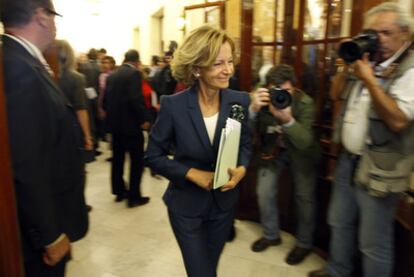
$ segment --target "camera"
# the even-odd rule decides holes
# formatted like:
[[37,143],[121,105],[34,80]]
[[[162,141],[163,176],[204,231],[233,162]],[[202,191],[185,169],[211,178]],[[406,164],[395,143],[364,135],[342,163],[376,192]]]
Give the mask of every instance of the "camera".
[[290,105],[292,101],[292,97],[290,93],[288,91],[277,87],[272,87],[274,88],[269,89],[269,92],[272,105],[276,107],[278,109],[284,109]]
[[379,38],[378,34],[375,30],[371,29],[364,29],[361,33],[354,37],[353,37],[351,41],[347,41],[340,44],[338,55],[348,64],[352,63],[362,58],[364,53],[367,52],[370,54],[370,60],[374,59],[375,55],[379,48]]

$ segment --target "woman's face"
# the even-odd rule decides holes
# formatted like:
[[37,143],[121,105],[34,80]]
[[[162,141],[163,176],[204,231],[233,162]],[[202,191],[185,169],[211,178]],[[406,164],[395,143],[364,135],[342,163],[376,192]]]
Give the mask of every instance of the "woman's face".
[[232,51],[230,44],[226,41],[221,47],[218,55],[213,65],[209,67],[200,69],[199,71],[200,75],[199,80],[200,86],[210,90],[218,90],[226,88],[229,86],[229,80],[233,74],[234,70]]

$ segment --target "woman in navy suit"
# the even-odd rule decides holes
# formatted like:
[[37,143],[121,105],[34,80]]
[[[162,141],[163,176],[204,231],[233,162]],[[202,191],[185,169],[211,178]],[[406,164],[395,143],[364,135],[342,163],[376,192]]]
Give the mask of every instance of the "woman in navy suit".
[[[247,117],[249,102],[249,94],[228,89],[229,80],[234,71],[234,41],[223,31],[207,26],[203,26],[192,31],[175,53],[172,63],[173,76],[179,81],[189,86],[187,90],[171,96],[164,96],[161,100],[161,108],[156,122],[153,127],[150,135],[146,158],[147,163],[153,170],[169,179],[170,183],[163,198],[168,208],[169,219],[183,256],[185,266],[188,276],[201,277],[215,277],[218,261],[233,222],[234,209],[239,193],[237,185],[245,175],[251,153],[251,140],[250,131],[247,125]],[[237,168],[229,168],[229,181],[219,189],[213,190],[212,186],[220,136],[234,104],[241,106],[243,115]],[[170,149],[174,149],[174,158],[169,158]]]

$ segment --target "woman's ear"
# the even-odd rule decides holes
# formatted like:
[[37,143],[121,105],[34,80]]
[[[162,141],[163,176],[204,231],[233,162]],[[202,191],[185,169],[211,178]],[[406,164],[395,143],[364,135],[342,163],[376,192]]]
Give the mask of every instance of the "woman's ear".
[[193,71],[193,75],[196,76],[194,77],[198,79],[200,76],[200,70],[198,68],[194,68]]

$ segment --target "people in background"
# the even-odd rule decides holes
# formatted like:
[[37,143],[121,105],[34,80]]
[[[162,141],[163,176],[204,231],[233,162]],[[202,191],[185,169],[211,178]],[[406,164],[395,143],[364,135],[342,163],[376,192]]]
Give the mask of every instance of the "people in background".
[[376,56],[365,53],[362,58],[348,64],[339,64],[332,86],[331,97],[335,100],[344,100],[343,109],[339,114],[335,130],[334,141],[342,143],[342,150],[338,159],[328,217],[328,222],[331,228],[330,254],[326,268],[309,273],[310,277],[351,276],[354,268],[353,259],[357,245],[362,255],[363,276],[368,277],[381,276],[385,277],[393,275],[394,254],[394,217],[400,193],[409,188],[409,177],[414,165],[414,81],[414,56],[412,48],[412,37],[414,30],[412,17],[399,4],[387,2],[374,7],[365,14],[364,27],[377,31],[379,38]]
[[173,77],[170,63],[172,58],[173,58],[173,52],[169,51],[168,52],[167,51],[162,59],[161,68],[155,75],[152,82],[153,86],[153,87],[156,91],[159,99],[164,95],[169,95],[174,94],[176,88],[177,82],[175,78]]
[[[149,197],[142,196],[140,186],[142,174],[144,166],[144,140],[142,131],[149,128],[149,118],[142,92],[142,77],[137,68],[139,64],[139,53],[135,50],[130,50],[126,52],[124,62],[119,68],[108,77],[103,101],[106,114],[106,120],[108,131],[112,136],[112,143],[113,157],[111,163],[111,177],[112,193],[116,196],[115,201],[119,202],[128,197],[127,207],[131,208],[149,203]],[[129,153],[130,164],[129,189],[123,178],[125,157],[125,153]]]
[[83,133],[84,141],[84,148],[87,150],[93,150],[93,137],[91,133],[89,120],[87,98],[85,92],[85,77],[76,71],[76,63],[73,49],[67,41],[63,40],[57,40],[55,43],[57,47],[58,51],[59,70],[58,83],[60,88],[67,98],[75,111]]
[[[230,78],[234,71],[234,42],[224,31],[207,26],[203,26],[192,31],[175,53],[172,63],[173,77],[190,87],[183,92],[161,98],[161,106],[158,118],[151,131],[146,156],[147,164],[159,174],[171,180],[163,198],[167,206],[170,223],[182,253],[187,275],[193,277],[216,277],[216,270],[221,253],[231,228],[234,215],[234,207],[239,195],[238,184],[245,174],[250,159],[251,149],[251,137],[247,122],[247,113],[249,102],[248,94],[227,89]],[[221,130],[225,125],[231,109],[236,102],[243,109],[241,113],[244,117],[242,123],[238,162],[237,168],[229,168],[229,181],[221,188],[213,190],[212,186]],[[175,154],[173,159],[169,158],[171,147]]]
[[101,127],[101,122],[98,117],[98,103],[99,83],[100,67],[97,59],[98,55],[98,51],[92,47],[87,54],[88,61],[79,64],[78,71],[84,75],[86,79],[86,90],[85,90],[88,100],[88,105],[91,121],[91,129],[94,136],[94,147],[96,156],[102,153],[98,150],[99,144],[99,139],[101,139],[99,136],[100,132],[99,131]]
[[[59,87],[69,101],[76,113],[76,115],[83,133],[84,145],[82,150],[84,163],[95,161],[93,150],[93,137],[90,128],[90,120],[88,110],[87,98],[85,92],[85,80],[84,76],[75,70],[76,66],[74,51],[68,42],[64,40],[57,40],[55,43],[58,50],[59,71],[58,82]],[[92,210],[92,206],[87,205],[88,212]],[[86,184],[86,177],[83,182]]]
[[2,44],[7,120],[15,192],[25,273],[26,277],[53,276],[60,277],[65,275],[65,266],[70,257],[71,242],[81,239],[86,234],[88,227],[88,216],[83,193],[84,173],[80,150],[85,144],[75,113],[64,94],[55,84],[52,71],[42,54],[54,41],[56,33],[55,17],[59,16],[50,0],[2,0],[0,4],[0,16],[5,29],[5,34],[1,36]]
[[[297,215],[296,244],[285,259],[287,263],[293,265],[300,263],[311,253],[313,244],[313,235],[315,224],[315,201],[316,167],[319,156],[319,148],[314,135],[313,127],[315,108],[313,100],[303,91],[295,87],[296,83],[296,78],[294,70],[290,65],[280,64],[269,70],[266,76],[266,83],[265,88],[260,88],[253,92],[251,107],[251,120],[256,122],[256,128],[259,135],[260,159],[257,177],[257,192],[263,235],[253,243],[251,247],[254,252],[262,252],[270,246],[276,246],[282,243],[280,235],[278,203],[277,198],[280,174],[287,166],[291,171],[294,182],[294,196]],[[273,104],[269,90],[276,87],[285,90],[291,95],[292,101],[290,105],[282,109],[277,108]]]
[[97,50],[97,60],[99,65],[103,64],[102,63],[102,61],[107,55],[107,50],[104,48],[99,48],[101,49]]
[[160,62],[161,60],[159,56],[155,55],[154,54],[151,58],[150,73],[149,71],[148,77],[150,80],[150,82],[161,68],[160,66]]
[[[115,68],[116,64],[115,59],[111,56],[106,56],[102,58],[101,63],[101,72],[99,76],[99,85],[98,106],[98,116],[101,121],[105,121],[106,114],[103,107],[103,101],[107,78],[112,73]],[[99,131],[104,132],[104,124],[103,122],[102,130]],[[104,137],[104,133],[99,136]]]

